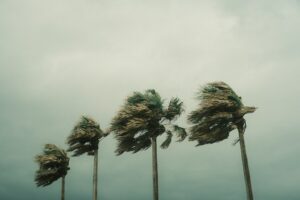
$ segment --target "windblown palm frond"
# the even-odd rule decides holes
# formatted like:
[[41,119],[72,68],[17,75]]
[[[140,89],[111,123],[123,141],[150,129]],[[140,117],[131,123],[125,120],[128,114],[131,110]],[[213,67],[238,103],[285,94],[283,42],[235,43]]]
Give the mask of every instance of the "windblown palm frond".
[[167,133],[167,136],[165,141],[161,144],[161,148],[166,149],[164,148],[168,148],[172,140],[172,136],[173,136],[172,132],[168,130],[166,133]]
[[94,155],[94,151],[98,149],[98,144],[100,139],[106,135],[100,128],[99,124],[96,123],[93,119],[83,116],[76,126],[74,128],[72,132],[67,139],[67,143],[70,147],[66,150],[74,152],[72,156],[78,156],[83,154],[86,153],[89,155]]
[[176,141],[180,142],[184,140],[187,136],[187,133],[185,129],[181,127],[177,126],[179,125],[174,125],[173,128],[174,132],[176,133],[178,138],[180,138]]
[[69,170],[69,159],[65,151],[59,148],[53,144],[46,144],[42,155],[38,155],[35,157],[35,161],[39,164],[39,170],[36,171],[35,177],[35,181],[38,187],[39,186],[46,186],[52,183],[58,179],[66,175],[68,170]]
[[230,132],[235,129],[240,127],[244,127],[246,122],[243,118],[245,114],[254,112],[256,108],[244,106],[240,98],[226,83],[222,82],[212,82],[203,87],[200,92],[199,95],[200,104],[198,109],[194,111],[189,115],[188,119],[193,125],[190,130],[191,134],[189,140],[194,140],[198,141],[198,145],[200,145],[217,142],[228,138]]
[[[178,98],[174,98],[171,100],[167,109],[164,110],[163,101],[158,93],[154,90],[146,90],[146,93],[135,92],[130,96],[126,99],[125,103],[117,114],[112,121],[110,130],[115,133],[115,136],[118,142],[116,153],[119,155],[125,152],[136,152],[147,149],[151,146],[151,138],[156,137],[166,132],[166,127],[162,122],[165,120],[172,121],[183,112],[182,103]],[[169,143],[172,141],[164,143],[163,147],[168,147],[167,143]]]
[[172,98],[169,104],[167,109],[165,111],[165,115],[164,117],[168,120],[173,120],[174,118],[179,116],[183,111],[183,102],[179,100],[181,99],[176,98]]

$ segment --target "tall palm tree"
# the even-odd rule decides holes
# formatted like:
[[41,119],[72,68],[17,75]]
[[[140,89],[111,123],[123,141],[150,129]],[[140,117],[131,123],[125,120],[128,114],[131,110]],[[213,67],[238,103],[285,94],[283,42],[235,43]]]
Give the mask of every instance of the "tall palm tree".
[[70,147],[66,150],[74,153],[73,154],[72,156],[79,156],[86,153],[89,155],[94,156],[93,177],[93,200],[97,200],[98,166],[98,152],[99,142],[106,134],[100,129],[100,125],[97,123],[92,119],[85,116],[83,116],[73,129],[72,132],[67,139],[67,143]]
[[46,144],[43,151],[43,154],[35,156],[35,161],[39,164],[39,168],[36,172],[35,177],[35,181],[37,186],[47,186],[51,184],[60,178],[62,178],[61,193],[61,200],[64,200],[65,192],[65,176],[67,175],[67,171],[70,169],[69,166],[69,159],[66,153],[63,149],[58,148],[56,145],[52,144]]
[[187,136],[185,129],[171,123],[175,119],[183,112],[182,103],[178,98],[172,98],[169,103],[168,107],[164,108],[163,101],[158,93],[154,90],[146,90],[145,93],[135,92],[126,99],[125,103],[121,108],[117,115],[112,119],[110,131],[113,131],[118,142],[116,152],[118,156],[125,152],[131,152],[135,153],[147,149],[152,145],[152,159],[153,181],[153,199],[158,200],[159,197],[158,192],[158,182],[157,159],[157,145],[156,140],[158,136],[167,133],[167,138],[161,145],[162,148],[167,148],[171,142],[173,132],[176,132],[180,142]]
[[237,128],[239,133],[239,137],[243,167],[248,200],[252,200],[253,196],[249,169],[244,139],[244,134],[246,127],[246,122],[243,116],[248,113],[252,113],[257,109],[253,107],[244,106],[239,96],[224,82],[212,82],[203,87],[200,92],[199,95],[200,104],[197,110],[193,111],[189,116],[188,119],[193,125],[190,130],[191,134],[188,139],[192,141],[194,140],[198,141],[198,145],[201,145],[218,142],[228,138],[230,132]]

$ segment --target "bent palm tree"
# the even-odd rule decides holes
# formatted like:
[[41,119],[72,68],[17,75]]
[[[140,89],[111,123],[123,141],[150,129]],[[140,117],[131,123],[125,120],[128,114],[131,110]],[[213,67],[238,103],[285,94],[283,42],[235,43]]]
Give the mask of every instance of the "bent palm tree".
[[93,179],[93,200],[97,199],[98,167],[98,148],[100,139],[101,139],[105,136],[106,136],[100,128],[99,124],[96,123],[93,119],[83,116],[79,122],[73,129],[72,133],[70,135],[67,139],[67,143],[70,147],[66,150],[74,152],[72,156],[79,156],[85,153],[89,155],[93,155],[94,156]]
[[170,123],[179,116],[183,112],[182,103],[178,98],[172,98],[167,108],[164,108],[162,99],[158,93],[154,90],[148,90],[144,93],[136,92],[131,96],[126,99],[125,103],[118,113],[113,119],[111,125],[111,131],[113,131],[118,142],[116,152],[118,156],[125,152],[131,152],[135,153],[139,151],[148,149],[152,144],[152,159],[153,181],[153,199],[158,200],[158,182],[157,159],[157,149],[156,138],[160,135],[166,132],[168,136],[161,146],[163,148],[167,148],[171,142],[172,134],[173,131],[177,133],[180,141],[184,140],[187,134],[184,129],[176,125]]
[[39,164],[39,170],[36,171],[35,177],[35,181],[37,186],[47,186],[51,184],[60,178],[62,178],[61,195],[61,199],[64,200],[65,186],[65,177],[69,169],[69,159],[65,151],[59,148],[53,144],[46,144],[42,155],[38,155],[35,157],[35,161]]
[[188,139],[198,141],[198,145],[202,145],[217,142],[228,138],[229,134],[232,130],[237,129],[239,133],[239,137],[244,173],[248,200],[252,200],[253,198],[250,175],[247,158],[244,138],[244,134],[246,127],[246,122],[243,116],[248,113],[252,113],[257,109],[254,107],[250,107],[244,106],[239,96],[224,82],[214,82],[208,84],[202,88],[199,97],[201,101],[198,109],[194,111],[189,115],[188,119],[193,125],[190,130],[191,134]]

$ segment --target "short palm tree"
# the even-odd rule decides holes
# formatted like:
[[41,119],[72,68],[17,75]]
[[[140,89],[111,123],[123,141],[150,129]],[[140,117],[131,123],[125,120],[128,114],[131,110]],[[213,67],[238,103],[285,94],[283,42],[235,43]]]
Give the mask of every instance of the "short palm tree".
[[44,148],[43,154],[35,156],[35,161],[39,164],[39,168],[36,172],[35,177],[35,181],[37,186],[47,186],[51,184],[60,178],[62,178],[61,195],[61,199],[64,200],[65,188],[65,177],[69,169],[69,159],[66,153],[63,149],[58,148],[56,145],[52,144],[46,144]]
[[163,107],[163,102],[159,94],[154,90],[146,90],[145,93],[136,92],[127,98],[124,104],[118,113],[113,119],[111,123],[111,131],[113,131],[118,142],[116,153],[119,155],[125,152],[131,152],[135,153],[147,149],[152,145],[152,158],[153,180],[153,199],[158,200],[158,182],[157,159],[157,149],[156,138],[164,133],[167,133],[167,137],[160,147],[167,148],[171,142],[172,132],[176,132],[180,142],[187,136],[185,129],[170,123],[179,116],[183,112],[182,103],[178,98],[172,98],[167,108]]
[[100,129],[100,125],[97,123],[92,119],[85,116],[83,116],[73,129],[72,132],[67,139],[67,143],[70,147],[66,150],[74,153],[73,154],[72,156],[79,156],[86,153],[89,155],[94,156],[93,179],[93,200],[97,200],[98,166],[98,153],[99,141],[105,136],[106,136],[104,132]]
[[198,145],[202,145],[217,142],[228,138],[230,132],[236,129],[238,130],[243,166],[245,180],[248,200],[252,200],[253,198],[250,175],[247,158],[244,138],[244,134],[246,127],[246,122],[243,116],[248,113],[252,113],[257,109],[253,107],[244,106],[239,96],[224,82],[212,82],[202,88],[199,95],[200,104],[197,110],[193,111],[189,116],[188,119],[193,125],[190,130],[191,134],[189,140],[198,141]]

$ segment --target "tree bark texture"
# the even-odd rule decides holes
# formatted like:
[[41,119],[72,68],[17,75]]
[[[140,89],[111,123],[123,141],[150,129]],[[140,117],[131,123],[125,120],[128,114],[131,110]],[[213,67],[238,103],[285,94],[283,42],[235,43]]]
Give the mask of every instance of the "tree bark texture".
[[61,185],[62,183],[61,188],[61,200],[64,200],[65,198],[65,176],[63,176],[62,179]]
[[156,139],[154,136],[151,140],[152,144],[152,166],[153,182],[153,200],[157,200],[159,199],[158,186],[158,175],[157,158],[157,146]]
[[97,200],[97,193],[98,187],[97,189],[98,185],[97,187],[98,181],[98,150],[99,149],[95,150],[94,156],[94,160],[93,175],[93,200]]
[[238,129],[239,134],[240,146],[241,150],[241,154],[243,166],[244,177],[246,186],[247,196],[247,200],[253,200],[253,195],[251,183],[250,170],[249,171],[248,161],[247,157],[245,144],[244,137],[244,130],[240,129]]

